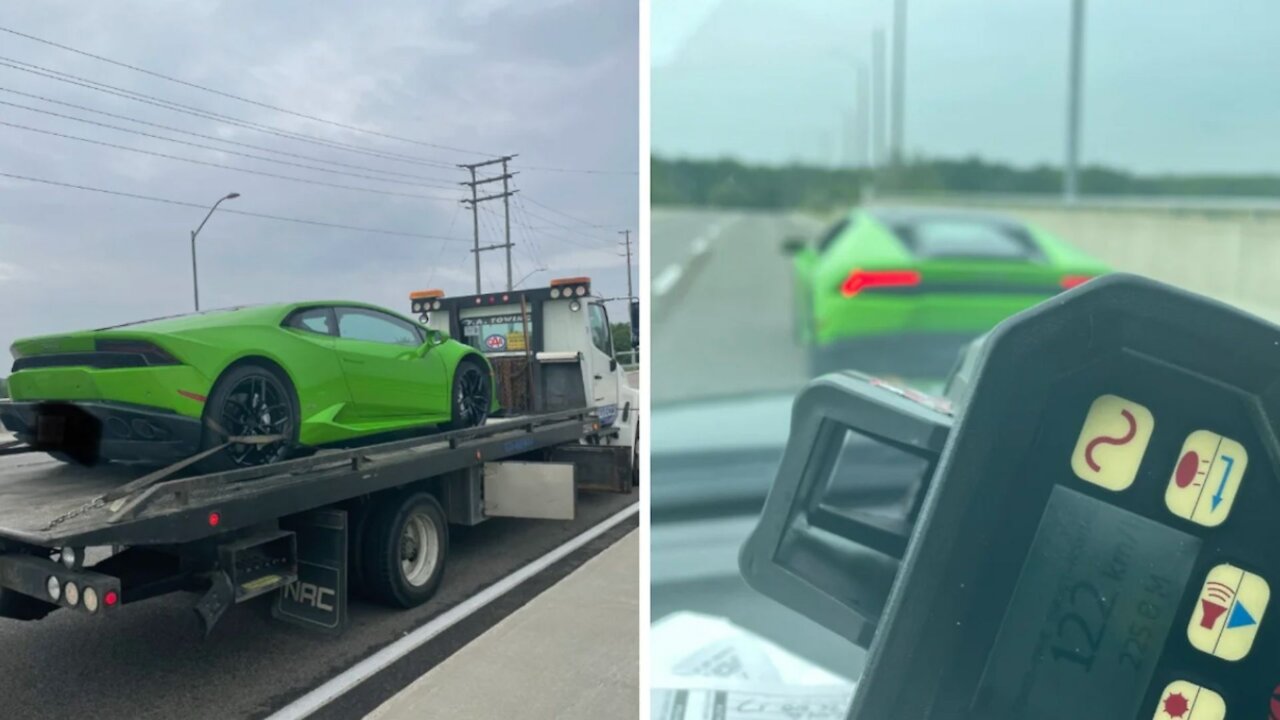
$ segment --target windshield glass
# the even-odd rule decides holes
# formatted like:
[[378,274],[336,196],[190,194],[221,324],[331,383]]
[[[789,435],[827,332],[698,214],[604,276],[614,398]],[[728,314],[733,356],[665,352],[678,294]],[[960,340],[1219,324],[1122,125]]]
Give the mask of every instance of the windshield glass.
[[[765,683],[809,682],[851,688],[861,672],[864,650],[744,586],[736,555],[769,491],[787,440],[795,394],[814,376],[852,368],[928,394],[939,394],[963,349],[1007,319],[1113,270],[1140,274],[1232,304],[1273,320],[1280,319],[1280,299],[1267,268],[1280,232],[1280,166],[1273,128],[1280,111],[1267,74],[1280,57],[1261,27],[1280,24],[1280,5],[1253,1],[1207,11],[1189,0],[1165,3],[1159,13],[1134,0],[1089,4],[1075,28],[1082,40],[1072,61],[1072,3],[908,2],[657,0],[652,9],[651,254],[652,474],[654,656],[671,685],[716,652],[726,634],[742,639],[722,673]],[[832,509],[897,513],[909,484],[932,468],[879,453],[863,439],[849,437],[838,477],[884,479],[880,496],[832,494]],[[823,671],[802,680],[779,670],[790,662],[778,649]],[[1230,92],[1231,103],[1203,102]]]

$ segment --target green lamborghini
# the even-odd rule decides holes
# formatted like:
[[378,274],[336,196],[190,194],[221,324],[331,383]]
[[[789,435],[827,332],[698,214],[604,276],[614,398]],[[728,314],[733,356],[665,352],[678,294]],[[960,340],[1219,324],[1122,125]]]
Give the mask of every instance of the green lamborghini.
[[495,408],[491,367],[480,352],[387,310],[367,304],[341,301],[248,306],[163,318],[90,331],[18,340],[10,349],[15,360],[9,380],[10,402],[0,404],[0,422],[20,439],[63,460],[89,464],[104,460],[169,462],[211,450],[199,467],[211,471],[270,463],[319,446],[350,443],[431,426],[454,428],[481,425]]
[[797,337],[809,352],[811,374],[847,368],[920,380],[944,378],[963,345],[1011,315],[1109,270],[1102,263],[1042,230],[1002,216],[942,209],[895,208],[854,210],[830,227],[813,245],[790,239],[783,248],[793,256]]

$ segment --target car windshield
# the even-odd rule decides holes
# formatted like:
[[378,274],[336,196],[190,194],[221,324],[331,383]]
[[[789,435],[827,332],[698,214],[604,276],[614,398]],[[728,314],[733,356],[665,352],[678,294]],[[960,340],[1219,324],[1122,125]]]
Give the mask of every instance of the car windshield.
[[[1264,270],[1280,231],[1280,159],[1271,151],[1280,106],[1263,89],[1279,57],[1259,26],[1280,24],[1280,5],[1256,2],[1209,10],[1181,0],[1156,12],[1137,2],[1090,3],[1078,23],[1080,62],[1071,62],[1072,3],[904,2],[657,0],[653,6],[651,173],[652,549],[655,676],[679,687],[692,674],[719,672],[763,684],[802,682],[849,690],[862,671],[863,650],[745,586],[736,556],[769,492],[787,438],[795,393],[817,375],[850,368],[926,393],[939,394],[964,348],[1006,319],[1110,271],[1138,273],[1280,320],[1280,298]],[[852,474],[874,467],[885,478],[908,478],[928,471],[851,439],[847,459]],[[1198,101],[1231,92],[1231,104]]]

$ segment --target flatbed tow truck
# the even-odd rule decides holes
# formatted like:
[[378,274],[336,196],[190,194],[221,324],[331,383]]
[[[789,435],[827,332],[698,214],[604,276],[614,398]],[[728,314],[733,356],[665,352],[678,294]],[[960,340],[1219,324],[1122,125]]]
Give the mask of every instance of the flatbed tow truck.
[[609,328],[603,301],[592,294],[588,278],[570,278],[540,289],[450,297],[437,290],[412,293],[409,302],[424,323],[480,347],[492,364],[503,414],[478,427],[347,448],[323,449],[309,457],[220,473],[193,475],[186,472],[199,456],[147,472],[126,464],[86,467],[41,462],[35,449],[17,442],[0,443],[0,455],[32,455],[12,459],[0,475],[0,617],[34,621],[59,608],[106,616],[123,605],[178,591],[198,593],[195,608],[208,634],[231,606],[274,592],[273,616],[283,621],[334,633],[345,628],[349,589],[383,604],[408,608],[427,601],[441,582],[448,554],[448,525],[475,525],[495,516],[572,520],[578,490],[631,492],[637,477],[638,398],[600,332]]

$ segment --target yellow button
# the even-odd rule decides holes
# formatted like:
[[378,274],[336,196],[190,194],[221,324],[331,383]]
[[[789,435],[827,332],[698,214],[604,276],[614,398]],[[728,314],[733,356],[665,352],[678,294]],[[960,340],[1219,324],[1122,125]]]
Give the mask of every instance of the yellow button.
[[1268,584],[1263,578],[1228,564],[1223,564],[1215,567],[1209,572],[1200,592],[1187,629],[1188,639],[1194,648],[1225,660],[1234,661],[1244,658],[1250,650],[1267,607],[1270,593]]
[[1224,720],[1226,713],[1226,705],[1222,697],[1214,691],[1186,681],[1178,680],[1169,684],[1162,693],[1153,720]]
[[1124,490],[1132,484],[1136,476],[1154,427],[1154,418],[1147,408],[1124,398],[1107,394],[1095,399],[1088,412],[1072,456],[1072,469],[1080,479],[1114,491]]
[[1174,514],[1202,525],[1210,527],[1220,525],[1229,514],[1248,463],[1247,453],[1242,445],[1234,440],[1206,430],[1197,430],[1186,438],[1166,490],[1165,500],[1168,507]]

